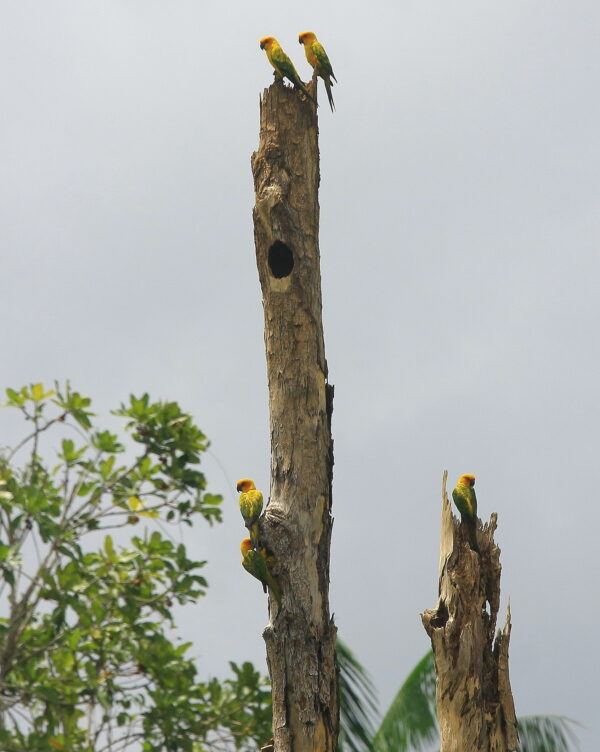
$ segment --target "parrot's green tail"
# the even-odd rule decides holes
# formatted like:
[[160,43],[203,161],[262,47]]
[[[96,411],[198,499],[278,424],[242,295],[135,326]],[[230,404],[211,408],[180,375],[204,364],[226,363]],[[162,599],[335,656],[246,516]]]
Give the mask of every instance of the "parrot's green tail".
[[468,536],[469,544],[472,550],[479,554],[481,553],[477,542],[477,535],[476,531],[477,523],[477,519],[463,516],[462,521],[467,530]]
[[271,593],[274,597],[279,607],[281,606],[281,599],[282,595],[280,586],[275,579],[271,576],[271,581],[269,581],[268,586]]
[[259,544],[259,526],[258,521],[255,521],[250,524],[251,525],[245,524],[249,531],[249,535],[252,542],[253,548],[254,550],[258,550]]
[[333,112],[335,111],[335,107],[331,89],[332,85],[328,78],[324,76],[324,82],[328,100],[330,105],[331,111]]

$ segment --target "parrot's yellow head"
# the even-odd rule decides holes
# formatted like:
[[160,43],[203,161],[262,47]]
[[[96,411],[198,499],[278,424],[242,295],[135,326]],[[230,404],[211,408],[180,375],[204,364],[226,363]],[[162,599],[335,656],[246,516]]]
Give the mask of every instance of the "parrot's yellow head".
[[253,546],[250,538],[245,538],[241,541],[240,548],[241,554],[245,557],[248,552],[252,550]]
[[248,478],[243,478],[237,482],[237,486],[236,487],[238,492],[246,492],[252,490],[256,490],[255,486],[254,481]]
[[464,474],[459,478],[458,483],[460,485],[473,487],[475,484],[475,476],[471,474]]
[[300,34],[298,39],[299,43],[304,45],[312,43],[316,38],[316,36],[313,32],[307,31]]
[[260,39],[260,49],[270,49],[274,44],[277,45],[277,40],[271,36],[267,36]]

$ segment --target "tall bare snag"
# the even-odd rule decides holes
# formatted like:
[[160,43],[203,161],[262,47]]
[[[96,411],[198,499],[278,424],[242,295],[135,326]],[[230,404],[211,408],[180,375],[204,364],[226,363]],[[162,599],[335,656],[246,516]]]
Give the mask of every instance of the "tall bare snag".
[[276,573],[283,592],[281,607],[270,599],[271,621],[264,633],[272,685],[274,745],[276,752],[329,752],[336,749],[339,717],[335,649],[336,631],[329,613],[328,589],[331,528],[331,489],[333,458],[331,431],[333,388],[328,384],[321,311],[320,258],[318,240],[319,218],[319,161],[317,116],[314,104],[281,82],[276,82],[262,94],[259,149],[251,158],[256,197],[253,213],[256,256],[264,306],[266,358],[268,375],[271,443],[271,496],[261,526],[261,536],[277,557]]

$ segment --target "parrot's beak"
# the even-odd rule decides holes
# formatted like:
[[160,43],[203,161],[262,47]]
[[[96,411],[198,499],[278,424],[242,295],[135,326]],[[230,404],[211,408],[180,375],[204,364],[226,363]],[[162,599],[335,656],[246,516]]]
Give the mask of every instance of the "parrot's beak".
[[260,48],[263,49],[264,49],[264,44],[262,43],[260,43]]

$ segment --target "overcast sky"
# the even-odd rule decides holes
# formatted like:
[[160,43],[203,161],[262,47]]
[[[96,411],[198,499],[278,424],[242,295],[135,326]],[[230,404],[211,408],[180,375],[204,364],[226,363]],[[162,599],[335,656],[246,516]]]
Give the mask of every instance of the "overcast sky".
[[[340,633],[371,673],[385,709],[405,677],[430,646],[418,614],[436,603],[441,474],[474,473],[481,517],[498,512],[497,540],[502,550],[502,610],[510,597],[513,618],[510,669],[517,714],[560,713],[579,720],[583,752],[599,749],[597,627],[600,618],[597,540],[600,518],[597,483],[600,448],[600,251],[600,96],[599,5],[597,0],[552,0],[272,3],[177,1],[3,0],[0,33],[0,237],[3,339],[0,387],[68,378],[106,414],[132,392],[180,401],[213,442],[204,465],[211,491],[225,494],[225,523],[214,530],[200,524],[190,542],[196,556],[208,559],[208,598],[180,612],[183,634],[194,639],[200,675],[225,675],[228,661],[250,659],[266,671],[262,635],[267,607],[259,588],[240,567],[238,545],[243,532],[234,483],[248,475],[266,492],[269,485],[268,415],[261,298],[253,248],[251,152],[258,147],[259,94],[273,79],[259,37],[276,35],[306,81],[311,75],[297,33],[313,29],[326,47],[338,79],[333,116],[320,89],[321,245],[326,349],[335,396],[333,429],[335,449],[331,599]],[[2,411],[0,445],[14,437],[14,417]]]

